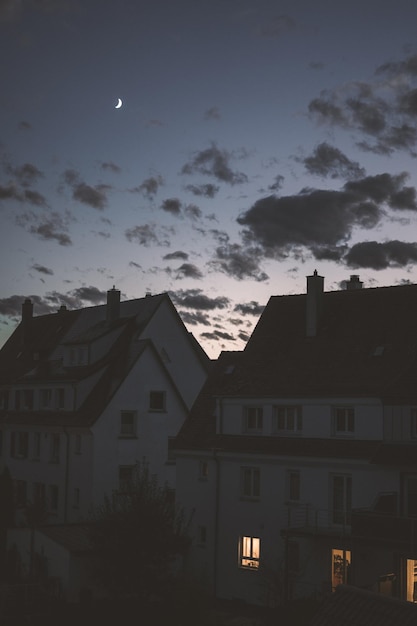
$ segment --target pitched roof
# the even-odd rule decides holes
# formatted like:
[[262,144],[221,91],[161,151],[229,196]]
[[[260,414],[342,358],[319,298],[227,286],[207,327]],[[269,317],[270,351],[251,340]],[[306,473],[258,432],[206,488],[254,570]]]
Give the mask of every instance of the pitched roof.
[[271,296],[245,349],[241,352],[225,352],[220,355],[181,430],[175,444],[177,448],[223,448],[266,453],[351,458],[375,458],[378,442],[369,442],[263,437],[237,437],[215,434],[216,397],[262,398],[361,397],[378,397],[384,402],[403,403],[417,402],[417,285],[402,286],[327,292],[323,293],[323,309],[316,337],[306,337],[306,295]]
[[93,550],[92,545],[90,540],[91,532],[90,528],[92,524],[84,523],[76,523],[72,524],[61,524],[44,526],[37,530],[72,553],[91,553]]
[[335,592],[328,596],[308,626],[415,626],[417,622],[417,606],[411,603],[350,586],[340,585],[336,587]]

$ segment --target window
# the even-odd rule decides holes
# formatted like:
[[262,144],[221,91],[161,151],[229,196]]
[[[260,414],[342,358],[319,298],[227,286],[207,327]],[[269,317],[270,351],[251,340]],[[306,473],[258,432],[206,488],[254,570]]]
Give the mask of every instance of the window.
[[79,508],[80,504],[80,489],[77,487],[75,487],[73,493],[73,508]]
[[149,410],[154,411],[165,411],[165,391],[154,391],[150,391],[149,398]]
[[333,431],[335,435],[352,435],[354,432],[354,411],[353,407],[334,407],[333,412]]
[[241,467],[241,495],[243,498],[254,499],[259,499],[260,495],[260,469],[255,467]]
[[244,411],[244,422],[243,426],[244,432],[251,434],[256,434],[262,432],[263,424],[263,407],[246,407]]
[[45,507],[45,487],[44,483],[37,482],[33,482],[33,505],[41,507]]
[[288,470],[286,477],[286,486],[287,500],[295,502],[300,500],[300,472],[295,470]]
[[24,389],[23,392],[22,404],[22,408],[26,410],[32,410],[34,406],[34,391],[31,389]]
[[27,486],[26,481],[20,480],[16,480],[14,483],[14,495],[15,503],[16,507],[22,507],[26,506],[27,502]]
[[331,477],[332,501],[332,522],[335,524],[350,524],[352,495],[352,478],[348,475],[334,475]]
[[49,488],[49,510],[52,512],[57,512],[58,508],[59,498],[59,489],[57,485],[50,485]]
[[55,391],[55,400],[56,408],[60,409],[64,409],[65,407],[65,389],[63,388],[57,388]]
[[33,459],[39,460],[38,459],[40,458],[41,454],[41,433],[39,432],[34,432],[33,435],[33,442],[32,440],[33,448]]
[[40,404],[41,408],[48,408],[51,406],[52,398],[52,390],[50,389],[41,389],[40,392]]
[[82,445],[82,441],[81,434],[77,433],[75,434],[74,449],[75,454],[81,454]]
[[348,584],[350,580],[349,572],[351,563],[351,552],[348,550],[336,549],[332,549],[332,592],[340,584]]
[[8,410],[9,398],[9,390],[5,389],[0,392],[0,408]]
[[209,471],[208,461],[200,461],[199,464],[199,476],[200,480],[207,480]]
[[247,536],[243,536],[240,540],[239,545],[239,563],[242,568],[255,569],[259,569],[260,549],[260,538]]
[[15,458],[27,458],[28,454],[28,433],[26,432],[16,431],[18,432],[11,432],[10,446],[11,450],[11,456]]
[[15,410],[20,410],[20,399],[21,397],[20,390],[16,390],[15,393]]
[[417,603],[417,560],[411,559],[406,559],[406,600],[413,603]]
[[410,411],[410,432],[411,438],[416,439],[417,439],[417,407],[413,407]]
[[120,422],[120,435],[123,437],[134,437],[136,433],[136,415],[134,411],[121,411]]
[[287,434],[300,433],[302,430],[302,409],[298,406],[274,406],[273,423],[273,428],[275,432],[281,432]]
[[57,433],[52,433],[51,436],[50,458],[50,462],[53,463],[59,463],[60,457],[60,435]]
[[119,466],[119,491],[123,493],[123,492],[127,492],[131,489],[133,485],[134,473],[135,466]]

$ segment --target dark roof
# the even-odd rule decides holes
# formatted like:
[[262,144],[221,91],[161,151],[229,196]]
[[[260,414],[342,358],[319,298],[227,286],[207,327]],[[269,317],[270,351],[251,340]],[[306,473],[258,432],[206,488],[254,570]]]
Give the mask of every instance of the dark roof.
[[223,397],[249,399],[273,398],[344,397],[375,397],[386,403],[417,403],[417,285],[402,286],[323,293],[323,310],[316,337],[307,337],[305,330],[306,295],[275,296],[271,297],[244,351],[240,352],[223,352],[215,364],[175,442],[176,449],[211,448],[293,455],[375,459],[378,463],[380,442],[270,437],[248,437],[215,434],[216,399]]
[[336,587],[335,592],[328,596],[308,626],[417,626],[417,606],[411,603],[350,586],[340,585]]
[[405,467],[412,467],[417,468],[417,442],[408,443],[404,442],[393,443],[384,443],[379,446],[371,460],[371,463],[388,466]]
[[90,539],[91,533],[91,524],[85,523],[75,523],[73,524],[67,524],[51,525],[45,526],[39,529],[40,532],[72,553],[90,553],[93,551]]

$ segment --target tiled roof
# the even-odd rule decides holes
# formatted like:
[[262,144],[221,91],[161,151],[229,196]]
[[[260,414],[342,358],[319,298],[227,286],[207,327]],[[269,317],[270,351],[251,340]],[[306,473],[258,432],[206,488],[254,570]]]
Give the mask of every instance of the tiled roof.
[[417,626],[417,605],[394,598],[356,588],[351,586],[339,585],[333,594],[329,595],[308,626]]

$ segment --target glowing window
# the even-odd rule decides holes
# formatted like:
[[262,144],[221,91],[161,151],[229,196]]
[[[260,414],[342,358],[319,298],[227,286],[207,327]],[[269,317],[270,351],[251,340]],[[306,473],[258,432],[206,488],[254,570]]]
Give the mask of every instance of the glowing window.
[[240,540],[240,566],[244,568],[253,569],[259,569],[260,549],[260,538],[247,536],[243,536]]

